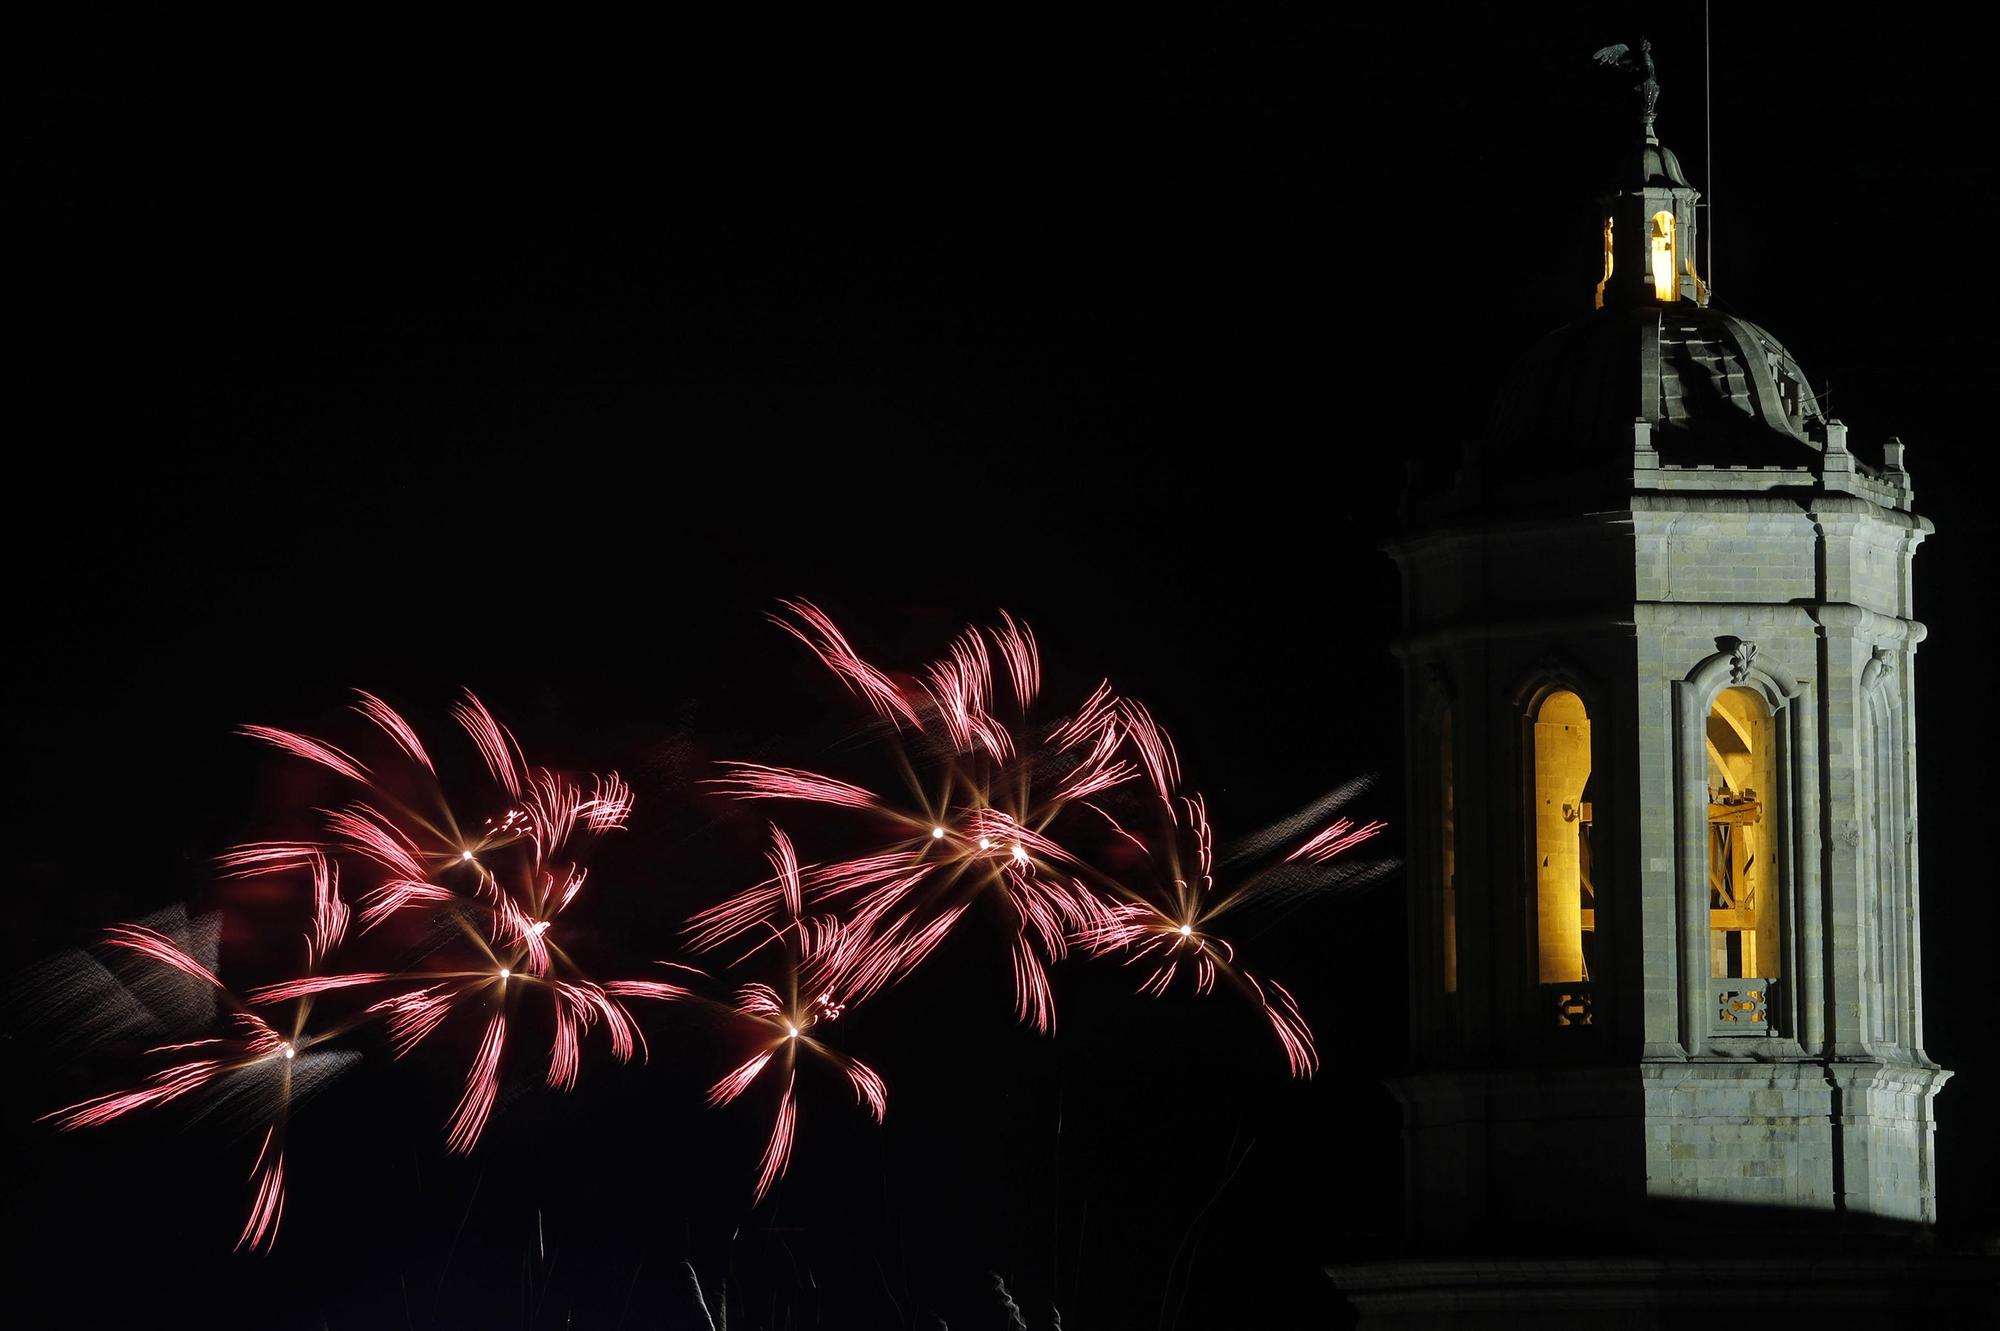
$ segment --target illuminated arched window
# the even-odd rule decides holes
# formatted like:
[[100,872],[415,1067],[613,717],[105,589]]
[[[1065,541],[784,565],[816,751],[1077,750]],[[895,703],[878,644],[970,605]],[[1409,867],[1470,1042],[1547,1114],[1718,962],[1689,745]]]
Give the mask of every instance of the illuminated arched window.
[[1595,922],[1594,888],[1591,879],[1591,726],[1582,700],[1571,690],[1556,690],[1546,696],[1535,713],[1533,728],[1534,774],[1533,825],[1536,867],[1537,930],[1540,983],[1549,984],[1584,981],[1592,978]]
[[1754,689],[1731,686],[1717,695],[1706,722],[1708,765],[1708,868],[1710,976],[1776,978],[1781,974],[1775,839],[1772,716],[1764,700]]
[[1662,301],[1678,300],[1678,278],[1676,220],[1672,212],[1663,210],[1654,214],[1651,220],[1649,243],[1651,269],[1656,298]]

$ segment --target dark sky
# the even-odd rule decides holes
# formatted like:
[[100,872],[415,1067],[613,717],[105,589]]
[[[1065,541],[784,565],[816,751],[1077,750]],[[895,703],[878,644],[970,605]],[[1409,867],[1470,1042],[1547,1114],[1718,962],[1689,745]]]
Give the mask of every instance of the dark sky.
[[[436,730],[457,687],[475,686],[539,753],[635,776],[639,825],[605,857],[605,934],[645,961],[686,911],[757,873],[756,824],[695,786],[713,756],[821,753],[835,699],[760,616],[780,594],[821,598],[883,660],[912,664],[1000,604],[1032,620],[1070,686],[1108,674],[1172,728],[1227,840],[1363,772],[1384,778],[1371,811],[1401,816],[1396,572],[1385,556],[1405,469],[1479,433],[1499,377],[1538,336],[1587,310],[1598,242],[1590,199],[1627,126],[1626,94],[1587,55],[1639,34],[1639,7],[1597,4],[1089,26],[1071,20],[663,32],[275,34],[254,66],[207,57],[130,71],[54,57],[15,137],[18,415],[6,539],[13,580],[10,842],[23,964],[174,900],[214,903],[206,860],[274,815],[273,761],[229,733],[236,723],[328,724],[355,685],[394,696]],[[1317,1263],[1395,1246],[1400,1137],[1383,1078],[1403,1057],[1401,881],[1309,909],[1250,944],[1265,969],[1293,981],[1331,1057],[1317,1082],[1295,1085],[1246,1013],[1132,998],[1124,975],[1061,971],[1062,1036],[1042,1042],[1012,1027],[1001,955],[969,939],[850,1030],[892,1085],[888,1126],[863,1125],[835,1086],[806,1108],[798,1161],[775,1205],[746,1208],[759,1115],[700,1113],[695,1094],[723,1057],[698,1030],[659,1019],[651,1068],[589,1066],[577,1096],[524,1095],[469,1162],[441,1154],[455,1050],[407,1066],[374,1056],[299,1116],[287,1232],[271,1259],[230,1257],[252,1144],[171,1118],[59,1140],[26,1120],[117,1075],[10,1038],[30,1072],[8,1089],[12,1290],[75,1326],[688,1326],[680,1262],[732,1281],[733,1326],[980,1326],[988,1270],[1072,1326],[1272,1326],[1338,1315]],[[1716,28],[1712,174],[1703,149],[1700,25],[1657,26],[1662,135],[1711,194],[1716,301],[1774,331],[1861,439],[1900,434],[1934,537],[1917,559],[1929,1052],[1960,1074],[1937,1104],[1946,1223],[1992,1229],[1994,1070],[1981,1030],[1995,917],[1978,836],[1981,577],[1992,532],[1972,467],[1992,358],[1980,230],[1996,205],[1971,49],[1909,22],[1760,9]]]

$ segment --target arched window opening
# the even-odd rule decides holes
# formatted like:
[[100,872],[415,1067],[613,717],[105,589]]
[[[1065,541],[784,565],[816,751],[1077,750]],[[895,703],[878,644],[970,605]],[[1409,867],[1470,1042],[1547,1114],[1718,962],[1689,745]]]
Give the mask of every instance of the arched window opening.
[[1708,870],[1710,975],[1719,978],[1778,978],[1781,959],[1775,865],[1776,838],[1768,801],[1773,788],[1771,715],[1761,696],[1750,688],[1732,687],[1719,693],[1705,723],[1708,764]]
[[1539,978],[1545,984],[1591,980],[1595,950],[1595,903],[1591,872],[1591,728],[1583,701],[1571,690],[1555,690],[1543,700],[1534,718],[1534,830],[1536,858]]
[[1442,960],[1443,989],[1449,994],[1458,990],[1457,965],[1458,940],[1456,914],[1455,867],[1455,804],[1453,734],[1451,716],[1447,710],[1439,718],[1440,760],[1439,769],[1439,805]]
[[1657,300],[1670,301],[1678,299],[1678,266],[1675,259],[1676,244],[1676,221],[1672,212],[1663,210],[1652,215],[1649,242],[1651,269]]

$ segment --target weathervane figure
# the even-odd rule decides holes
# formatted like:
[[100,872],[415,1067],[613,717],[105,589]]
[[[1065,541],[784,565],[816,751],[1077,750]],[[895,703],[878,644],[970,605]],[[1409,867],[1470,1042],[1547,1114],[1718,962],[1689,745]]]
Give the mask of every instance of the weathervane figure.
[[1642,37],[1639,49],[1636,54],[1624,43],[1610,45],[1595,52],[1593,59],[1601,65],[1643,76],[1635,88],[1640,98],[1642,124],[1648,136],[1652,136],[1659,92],[1650,40]]

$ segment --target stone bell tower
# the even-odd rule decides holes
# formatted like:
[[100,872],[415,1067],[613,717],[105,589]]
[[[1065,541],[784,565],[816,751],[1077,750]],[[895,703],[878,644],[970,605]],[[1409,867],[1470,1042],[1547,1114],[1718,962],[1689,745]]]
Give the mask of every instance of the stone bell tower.
[[1903,444],[1892,438],[1862,446],[1822,410],[1800,366],[1768,331],[1711,305],[1696,263],[1697,193],[1652,130],[1650,97],[1641,130],[1602,200],[1604,266],[1591,313],[1537,345],[1506,387],[1492,429],[1443,491],[1413,497],[1408,531],[1392,551],[1404,579],[1409,791],[1413,1073],[1396,1083],[1406,1119],[1412,1237],[1444,1252],[1488,1237],[1672,1227],[1671,1215],[1758,1234],[1800,1223],[1844,1231],[1934,1220],[1933,1098],[1949,1075],[1924,1054],[1919,941],[1914,659],[1926,629],[1914,616],[1912,558],[1931,525],[1916,514]]

